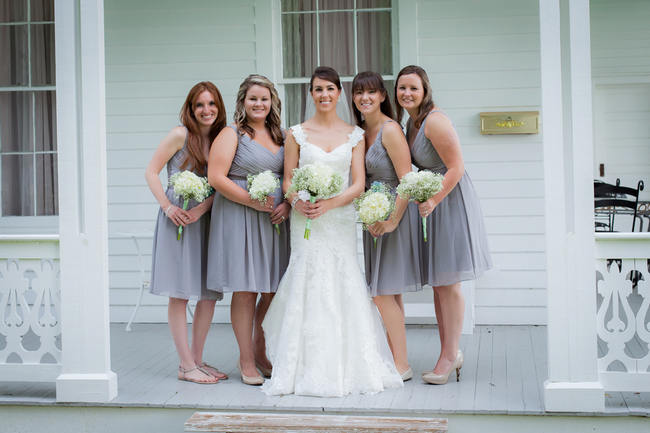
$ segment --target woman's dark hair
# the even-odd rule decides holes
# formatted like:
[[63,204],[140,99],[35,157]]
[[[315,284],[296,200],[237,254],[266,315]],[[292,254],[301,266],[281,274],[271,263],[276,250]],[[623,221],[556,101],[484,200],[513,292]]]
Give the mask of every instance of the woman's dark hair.
[[210,146],[218,134],[226,126],[226,112],[222,97],[217,87],[212,82],[206,81],[198,83],[191,88],[181,109],[180,116],[180,121],[187,129],[187,156],[181,165],[180,169],[185,169],[189,167],[200,175],[205,175],[206,172],[207,162],[203,149],[200,127],[198,122],[194,114],[194,106],[199,95],[206,91],[210,92],[214,100],[218,111],[216,119],[209,131],[208,138]]
[[416,128],[419,128],[421,124],[430,111],[434,108],[434,102],[432,98],[432,88],[428,77],[424,69],[415,65],[410,65],[401,69],[396,78],[395,83],[394,101],[396,106],[397,114],[397,121],[401,123],[403,115],[404,109],[399,103],[397,97],[397,92],[399,85],[399,78],[404,75],[414,74],[418,75],[422,83],[424,94],[416,117],[412,119]]
[[[381,112],[390,118],[394,120],[395,118],[392,106],[383,80],[380,74],[370,71],[358,73],[354,78],[352,84],[352,88],[353,100],[355,92],[367,90],[374,90],[380,92],[385,98],[380,107]],[[355,119],[357,125],[361,126],[363,122],[362,115],[353,102],[352,106]]]
[[314,79],[318,78],[334,83],[339,90],[343,89],[342,88],[339,75],[333,68],[326,66],[318,66],[314,71],[312,75],[310,81],[309,90],[311,93]]

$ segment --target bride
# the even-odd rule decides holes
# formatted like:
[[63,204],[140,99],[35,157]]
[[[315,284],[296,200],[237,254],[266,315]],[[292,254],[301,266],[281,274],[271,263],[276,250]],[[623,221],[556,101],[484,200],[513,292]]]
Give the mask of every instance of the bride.
[[[316,107],[314,116],[302,124],[292,127],[285,140],[284,191],[290,187],[292,169],[307,164],[325,164],[350,181],[348,188],[336,196],[312,203],[299,200],[296,193],[289,198],[293,208],[291,216],[291,251],[290,262],[263,323],[269,357],[273,365],[272,377],[263,386],[263,391],[270,395],[294,394],[329,397],[343,396],[352,393],[375,393],[387,388],[402,386],[402,380],[396,369],[376,310],[369,297],[357,260],[357,240],[354,209],[350,202],[362,193],[365,184],[363,130],[345,123],[336,113],[337,100],[341,94],[340,80],[336,71],[328,67],[318,67],[312,76],[309,91]],[[310,240],[302,238],[307,218],[312,219]]]

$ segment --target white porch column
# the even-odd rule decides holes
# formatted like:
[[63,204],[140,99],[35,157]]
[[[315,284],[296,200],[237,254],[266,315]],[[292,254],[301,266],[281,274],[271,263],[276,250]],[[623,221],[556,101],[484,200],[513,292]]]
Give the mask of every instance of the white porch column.
[[540,17],[541,69],[544,158],[548,311],[548,359],[549,377],[545,384],[545,407],[547,411],[591,412],[604,410],[604,391],[598,377],[596,315],[592,165],[593,161],[589,6],[589,0],[539,0]]
[[106,402],[117,396],[117,377],[110,367],[107,232],[104,42],[103,0],[56,0],[55,5],[56,69],[57,85],[57,127],[59,194],[62,342],[62,374],[57,378],[56,391],[58,401],[75,402]]

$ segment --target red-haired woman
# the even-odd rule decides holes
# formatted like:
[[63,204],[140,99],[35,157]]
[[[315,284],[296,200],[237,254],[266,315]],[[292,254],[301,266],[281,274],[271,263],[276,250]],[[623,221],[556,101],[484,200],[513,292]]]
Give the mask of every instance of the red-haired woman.
[[[168,179],[176,172],[190,170],[200,176],[207,175],[207,160],[211,144],[226,123],[226,114],[221,94],[212,82],[201,82],[192,87],[181,110],[180,117],[182,126],[174,127],[161,142],[155,152],[145,172],[145,177],[153,194],[160,205],[153,242],[152,261],[151,293],[169,297],[168,320],[172,336],[180,359],[178,379],[203,384],[215,383],[228,377],[202,360],[203,349],[214,311],[216,301],[223,295],[206,289],[206,265],[209,219],[209,212],[214,198],[210,197],[200,203],[190,200],[187,211],[182,209],[182,198],[176,198],[170,185],[164,191],[158,175],[166,164]],[[186,305],[189,299],[198,300],[193,321],[191,347],[187,337]],[[177,240],[178,225],[185,227],[181,239]]]

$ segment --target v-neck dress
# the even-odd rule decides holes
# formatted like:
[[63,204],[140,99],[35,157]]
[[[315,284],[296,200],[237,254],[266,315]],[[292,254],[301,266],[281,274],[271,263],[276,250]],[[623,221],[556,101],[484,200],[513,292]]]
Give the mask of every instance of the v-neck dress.
[[[476,279],[492,266],[484,222],[479,200],[469,176],[466,171],[457,184],[451,191],[436,207],[426,221],[428,238],[426,243],[420,235],[420,246],[422,253],[422,283],[434,286],[450,285],[462,281]],[[443,174],[447,173],[447,168],[429,139],[425,135],[424,130],[427,117],[422,123],[411,145],[412,162],[421,170],[425,169]],[[407,134],[414,126],[410,118],[407,124]],[[439,110],[432,110],[430,114]]]
[[[363,239],[365,270],[365,276],[371,296],[398,294],[422,289],[421,281],[419,231],[420,221],[417,204],[410,202],[399,224],[395,230],[377,238],[376,247],[372,235],[367,231],[363,231]],[[399,180],[391,160],[382,142],[382,136],[384,128],[389,119],[381,128],[372,144],[368,149],[365,156],[366,178],[366,186],[368,190],[374,181],[382,182],[391,188],[394,194]]]
[[[208,261],[207,284],[208,289],[220,292],[235,292],[240,291],[266,293],[275,292],[288,264],[290,249],[288,220],[280,224],[280,234],[277,233],[270,219],[270,214],[232,201],[217,192],[212,206],[208,252]],[[237,149],[227,177],[241,187],[247,190],[247,175],[254,175],[269,169],[280,180],[283,174],[284,146],[275,154],[244,133],[240,133],[234,125],[228,125],[237,133],[238,139]],[[276,206],[283,201],[281,186],[273,194]]]
[[[198,220],[184,227],[181,239],[177,240],[178,227],[159,209],[153,240],[150,293],[154,294],[188,300],[221,299],[222,294],[206,290],[206,284],[208,230],[210,219],[209,212],[204,213]],[[172,156],[167,164],[168,185],[165,194],[173,205],[183,208],[183,199],[175,196],[173,188],[169,183],[169,178],[174,174],[181,171],[181,167],[187,156],[187,136],[183,147]],[[191,199],[188,204],[188,209],[195,207],[198,203]]]

